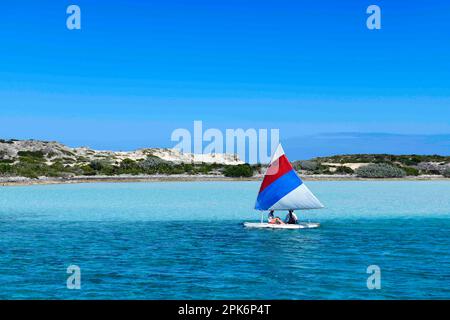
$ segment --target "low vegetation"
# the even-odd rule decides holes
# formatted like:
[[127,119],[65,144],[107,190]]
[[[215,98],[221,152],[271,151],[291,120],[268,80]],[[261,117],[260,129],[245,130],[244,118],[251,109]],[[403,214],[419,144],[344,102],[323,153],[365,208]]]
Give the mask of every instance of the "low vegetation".
[[298,160],[300,161],[295,161],[293,162],[293,166],[297,171],[304,170],[313,172],[315,171],[319,168],[319,164],[317,161],[305,160]]
[[321,162],[346,163],[399,163],[405,166],[413,166],[423,162],[450,163],[450,156],[430,155],[401,155],[379,154],[353,154],[351,155],[338,155],[327,157],[323,157],[315,158],[316,161]]
[[366,166],[358,168],[355,172],[358,177],[367,178],[400,178],[406,176],[406,172],[400,168],[388,164],[382,163],[376,163],[374,164],[370,164]]
[[334,172],[336,174],[353,174],[354,172],[355,171],[351,168],[346,166],[338,166]]
[[162,174],[166,175],[179,174],[187,174],[191,175],[202,174],[222,174],[228,177],[251,177],[260,166],[240,165],[228,165],[202,163],[198,164],[190,163],[184,163],[178,164],[166,161],[156,157],[150,156],[146,159],[137,161],[130,159],[125,159],[119,163],[113,163],[107,160],[95,160],[85,164],[67,164],[60,160],[48,165],[40,153],[36,153],[32,154],[28,153],[19,157],[19,161],[12,163],[4,163],[0,162],[0,176],[19,176],[31,178],[37,178],[42,176],[51,177],[86,176],[95,176],[100,175],[104,176],[127,175],[149,175]]
[[[354,154],[352,155],[338,155],[327,157],[320,157],[309,160],[302,160],[293,162],[294,168],[300,172],[307,174],[346,175],[354,175],[358,176],[365,175],[374,175],[374,178],[379,175],[383,175],[380,168],[391,168],[386,172],[387,178],[394,174],[394,177],[403,176],[436,175],[446,176],[446,171],[450,166],[450,157],[437,155],[399,155],[377,154]],[[367,169],[363,168],[375,164],[382,165],[375,171],[373,165]],[[396,168],[395,173],[393,172],[392,168]]]
[[226,166],[223,171],[223,174],[227,177],[252,177],[254,173],[254,168],[251,166],[247,164],[244,164],[240,165]]
[[401,167],[401,168],[405,173],[408,176],[419,176],[420,174],[420,170],[416,168],[412,167],[404,166],[406,167]]
[[19,140],[13,139],[6,140],[4,139],[0,139],[0,143],[12,144],[15,142],[13,141],[17,141]]
[[37,159],[43,159],[44,157],[44,152],[42,151],[19,151],[18,154],[19,157],[23,157]]
[[443,172],[444,177],[450,178],[450,167],[448,167],[444,172],[444,174]]
[[300,161],[295,161],[293,162],[293,166],[297,171],[301,172],[305,171],[310,174],[333,174],[333,171],[329,169],[331,168],[328,166],[326,166],[317,161],[311,160],[298,160]]

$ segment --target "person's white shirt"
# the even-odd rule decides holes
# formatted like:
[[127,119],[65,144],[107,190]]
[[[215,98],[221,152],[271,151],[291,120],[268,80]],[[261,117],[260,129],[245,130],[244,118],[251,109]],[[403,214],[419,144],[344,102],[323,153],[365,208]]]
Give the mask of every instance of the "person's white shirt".
[[298,219],[297,215],[293,212],[292,214],[296,221],[298,221]]

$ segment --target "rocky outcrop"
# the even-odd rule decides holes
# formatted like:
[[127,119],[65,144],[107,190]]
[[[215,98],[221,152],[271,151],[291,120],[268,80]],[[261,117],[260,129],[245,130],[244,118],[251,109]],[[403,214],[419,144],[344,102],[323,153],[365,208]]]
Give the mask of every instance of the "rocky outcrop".
[[70,165],[88,163],[97,160],[105,160],[115,164],[119,164],[125,159],[138,160],[142,160],[146,159],[150,156],[159,158],[164,161],[176,163],[215,163],[225,165],[233,165],[244,164],[237,155],[231,154],[203,154],[181,153],[179,150],[159,148],[149,148],[132,151],[114,151],[96,150],[86,147],[71,148],[58,142],[54,142],[33,140],[0,140],[0,160],[13,162],[19,160],[19,157],[31,154],[45,158],[47,164],[51,164],[57,161]]

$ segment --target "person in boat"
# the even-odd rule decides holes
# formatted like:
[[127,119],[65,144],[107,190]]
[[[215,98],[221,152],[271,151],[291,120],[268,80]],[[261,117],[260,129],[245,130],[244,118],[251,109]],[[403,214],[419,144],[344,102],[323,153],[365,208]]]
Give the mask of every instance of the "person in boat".
[[296,215],[293,210],[289,210],[289,211],[286,217],[285,222],[287,224],[297,224],[298,220],[297,216]]
[[269,212],[268,219],[268,223],[271,224],[284,224],[284,223],[279,217],[275,217],[274,214],[274,210],[272,210]]

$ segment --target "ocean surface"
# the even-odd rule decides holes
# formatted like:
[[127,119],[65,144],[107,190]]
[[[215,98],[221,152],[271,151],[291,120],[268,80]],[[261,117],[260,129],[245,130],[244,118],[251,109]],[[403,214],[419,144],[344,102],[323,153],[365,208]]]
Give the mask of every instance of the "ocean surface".
[[[417,182],[407,181],[359,181],[337,182],[307,182],[310,188],[327,207],[321,211],[297,212],[301,219],[321,222],[321,228],[306,230],[257,230],[243,228],[242,221],[259,221],[259,213],[252,210],[259,185],[255,182],[182,182],[55,185],[0,187],[0,299],[340,299],[450,299],[450,182],[440,181]],[[69,265],[78,265],[81,271],[81,289],[68,289],[66,285]],[[374,264],[381,269],[380,289],[369,290],[367,286],[367,267]]]

